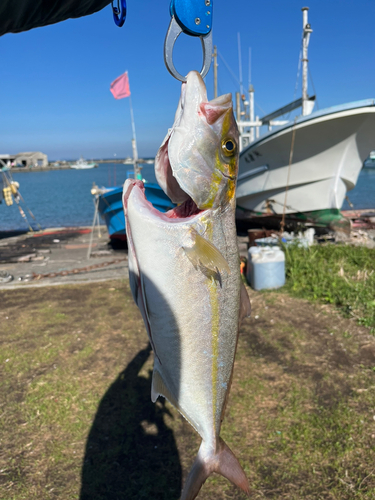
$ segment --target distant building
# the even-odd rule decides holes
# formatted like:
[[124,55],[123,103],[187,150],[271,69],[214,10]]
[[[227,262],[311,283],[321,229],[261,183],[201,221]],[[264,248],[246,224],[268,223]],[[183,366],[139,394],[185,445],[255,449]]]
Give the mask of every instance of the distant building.
[[5,166],[9,166],[10,167],[15,164],[15,155],[5,154],[0,154],[0,168]]
[[0,168],[5,165],[11,167],[21,167],[30,168],[41,167],[43,168],[48,166],[48,159],[47,155],[41,152],[26,152],[12,155],[10,154],[0,154]]
[[25,152],[23,153],[19,153],[15,155],[15,162],[16,166],[19,166],[27,168],[40,167],[48,167],[48,159],[47,155],[41,152]]

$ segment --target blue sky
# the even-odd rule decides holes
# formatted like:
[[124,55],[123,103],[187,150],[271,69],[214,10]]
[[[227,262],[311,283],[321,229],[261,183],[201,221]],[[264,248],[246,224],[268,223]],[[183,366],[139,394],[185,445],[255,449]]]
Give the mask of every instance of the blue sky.
[[[121,157],[131,155],[131,126],[128,99],[115,100],[109,90],[110,83],[125,70],[129,72],[139,151],[140,156],[154,156],[173,120],[180,93],[180,83],[167,72],[163,59],[163,44],[169,21],[169,0],[128,0],[128,16],[123,29],[114,25],[110,6],[91,16],[17,34],[8,34],[0,38],[0,114],[0,154],[39,150],[48,154],[49,159],[94,158]],[[256,113],[270,112],[294,99],[302,26],[302,6],[309,6],[309,21],[313,29],[309,50],[310,69],[320,108],[375,96],[375,0],[311,0],[305,3],[295,0],[232,1],[214,0],[213,37],[220,53],[235,75],[236,80],[219,57],[219,93],[238,91],[238,52],[237,33],[240,32],[244,85],[248,86],[248,54],[251,46],[252,82],[255,88]],[[201,51],[199,39],[180,35],[174,54],[176,67],[182,74],[201,67]],[[212,68],[206,79],[209,97],[213,98],[213,75]]]

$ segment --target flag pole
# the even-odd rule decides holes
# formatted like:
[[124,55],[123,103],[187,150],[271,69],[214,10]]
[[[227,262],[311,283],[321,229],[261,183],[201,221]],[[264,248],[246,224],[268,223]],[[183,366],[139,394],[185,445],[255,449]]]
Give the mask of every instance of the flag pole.
[[133,162],[134,166],[134,178],[136,179],[140,179],[141,177],[141,170],[138,165],[138,152],[137,148],[136,135],[134,117],[133,109],[132,104],[131,95],[129,95],[129,101],[131,118],[132,128],[133,137],[132,140]]

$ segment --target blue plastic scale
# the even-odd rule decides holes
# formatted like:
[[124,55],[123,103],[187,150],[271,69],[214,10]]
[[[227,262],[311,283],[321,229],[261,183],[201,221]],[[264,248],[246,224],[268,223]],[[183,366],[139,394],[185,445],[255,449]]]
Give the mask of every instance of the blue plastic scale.
[[213,0],[172,0],[170,7],[171,20],[166,37],[164,45],[164,58],[167,69],[175,78],[181,81],[186,81],[186,78],[179,73],[174,66],[173,57],[173,50],[175,42],[180,34],[184,33],[191,36],[195,36],[201,39],[203,54],[203,64],[200,72],[203,79],[208,72],[211,64],[212,56],[212,22]]

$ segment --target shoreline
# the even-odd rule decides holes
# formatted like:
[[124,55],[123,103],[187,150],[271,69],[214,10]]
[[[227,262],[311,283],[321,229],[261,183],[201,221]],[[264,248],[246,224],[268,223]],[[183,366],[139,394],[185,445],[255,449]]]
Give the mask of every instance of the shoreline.
[[[57,166],[37,167],[30,168],[24,167],[14,167],[6,171],[12,173],[37,172],[42,172],[58,170],[76,170],[71,167],[71,164],[62,164]],[[123,158],[125,159],[93,160],[88,160],[99,164],[114,164],[128,166],[134,164],[132,158]],[[155,159],[139,159],[137,163],[142,164],[153,164]]]
[[[97,227],[92,231],[92,227],[87,226],[50,228],[34,233],[15,234],[0,240],[0,290],[30,286],[42,286],[63,284],[95,282],[127,277],[127,248],[125,244],[117,245],[110,241],[106,226],[100,225],[100,232]],[[354,246],[362,246],[375,249],[375,229],[367,231],[354,230],[350,238],[344,238],[341,243],[349,243]],[[249,236],[237,234],[240,257],[248,257]],[[11,281],[4,281],[11,275]],[[336,242],[342,241],[338,238]]]
[[[44,286],[98,282],[120,278],[127,279],[127,250],[125,246],[116,249],[111,245],[106,226],[102,225],[92,231],[92,227],[86,226],[63,228],[49,228],[38,232],[16,235],[0,240],[0,289],[12,289],[29,286]],[[8,276],[12,276],[10,280],[6,281]]]

